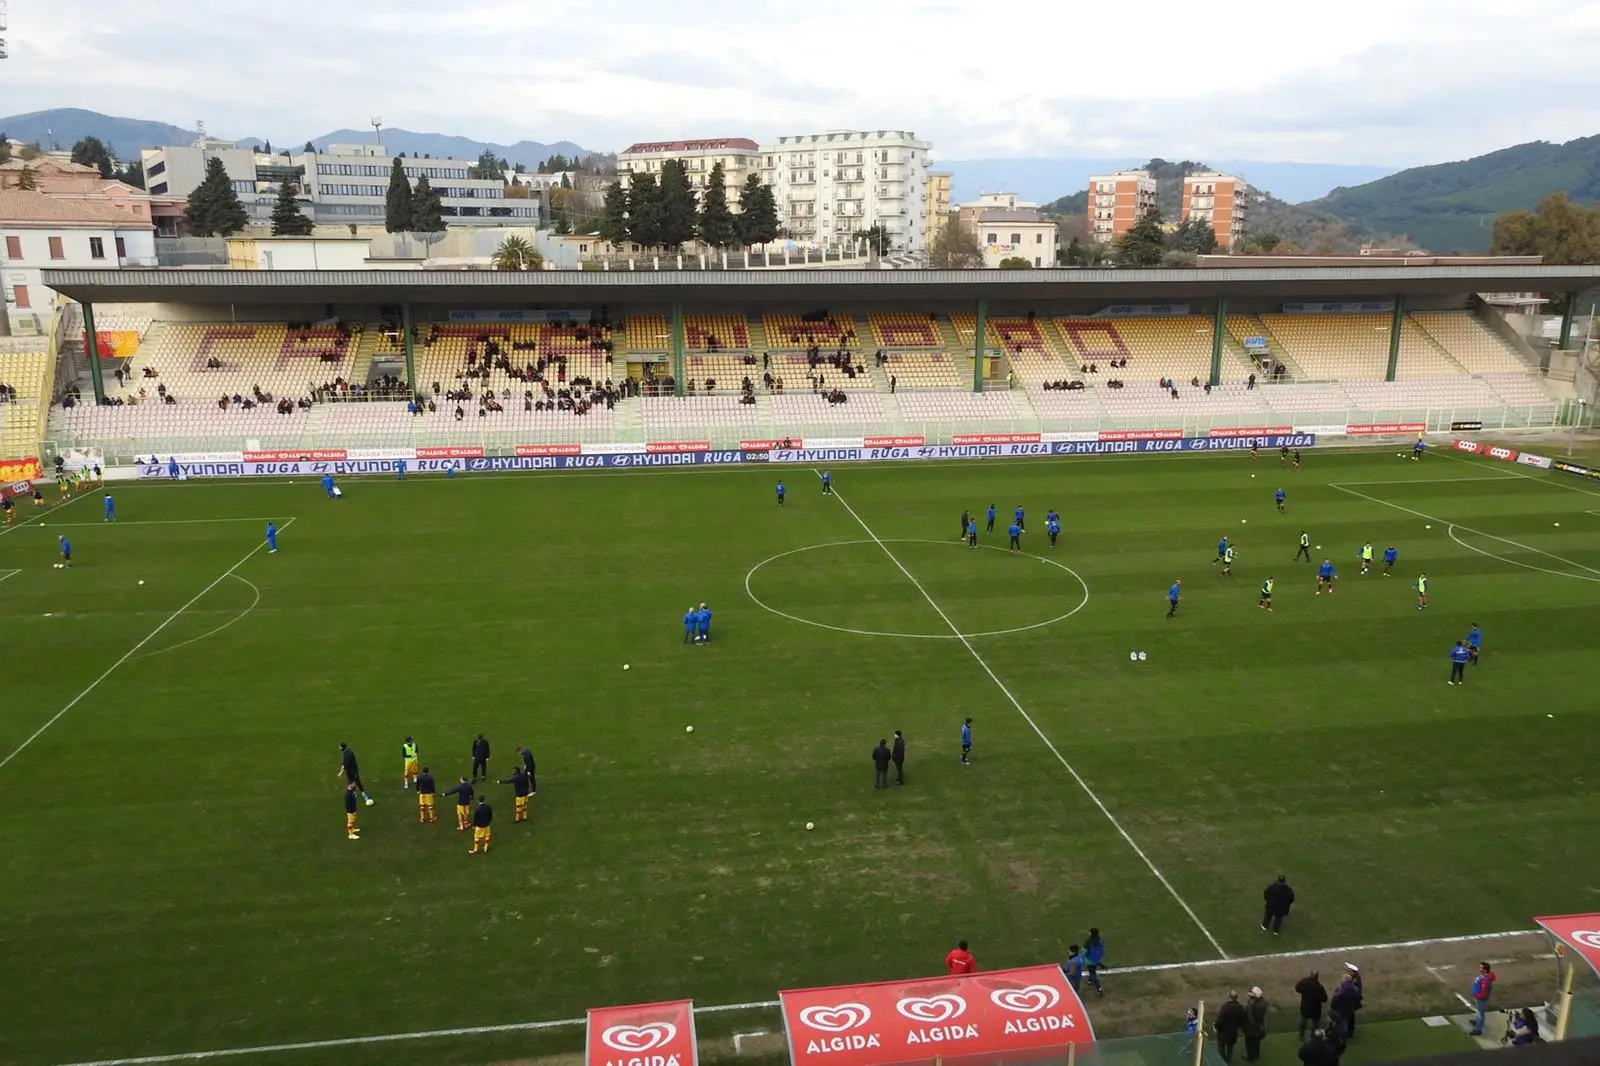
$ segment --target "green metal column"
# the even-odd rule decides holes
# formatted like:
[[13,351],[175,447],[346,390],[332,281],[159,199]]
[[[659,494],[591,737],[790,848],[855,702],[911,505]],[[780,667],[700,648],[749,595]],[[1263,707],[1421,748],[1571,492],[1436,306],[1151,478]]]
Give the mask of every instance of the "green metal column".
[[1213,323],[1212,354],[1210,376],[1210,382],[1213,387],[1219,387],[1222,383],[1222,359],[1226,329],[1226,298],[1219,296],[1215,307]]
[[1390,335],[1389,356],[1385,381],[1392,382],[1397,379],[1398,362],[1401,345],[1405,314],[1404,297],[1397,295],[1394,299],[1394,305]]
[[93,388],[97,404],[104,402],[106,397],[97,336],[92,306],[90,302],[83,302],[82,307],[85,329],[85,350],[88,358]]
[[409,302],[402,304],[402,326],[406,381],[413,396],[420,391],[415,372],[415,355],[412,331],[412,316]]
[[978,392],[983,391],[983,363],[986,345],[987,315],[987,301],[979,300],[977,304],[975,325],[973,391]]
[[1562,350],[1570,349],[1578,293],[1567,293],[1562,318],[1560,336],[1558,344],[1558,348]]
[[685,344],[682,302],[675,299],[671,305],[670,328],[670,339],[673,377],[675,382],[675,395],[682,397],[685,392]]

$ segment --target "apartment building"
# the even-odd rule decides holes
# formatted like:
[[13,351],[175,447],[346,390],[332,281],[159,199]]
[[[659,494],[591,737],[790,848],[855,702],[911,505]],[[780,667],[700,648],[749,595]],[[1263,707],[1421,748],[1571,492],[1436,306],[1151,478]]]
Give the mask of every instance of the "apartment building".
[[1091,178],[1088,190],[1087,217],[1089,234],[1094,241],[1101,244],[1111,244],[1127,232],[1143,213],[1157,206],[1157,182],[1146,170],[1135,170]]
[[1247,231],[1250,188],[1241,178],[1216,172],[1199,172],[1184,178],[1180,220],[1196,219],[1210,223],[1220,249],[1231,250]]
[[110,202],[76,198],[58,198],[42,192],[9,188],[0,190],[0,285],[9,332],[39,333],[46,329],[61,298],[42,284],[41,272],[46,269],[120,269],[155,265],[154,230],[152,222]]
[[699,196],[703,194],[709,174],[717,163],[723,164],[725,189],[730,208],[738,210],[740,191],[749,174],[759,171],[760,146],[753,140],[744,137],[636,143],[617,155],[618,180],[627,189],[632,174],[649,173],[659,176],[662,164],[671,159],[681,160],[684,164],[691,184]]
[[920,140],[910,131],[879,130],[873,131],[846,130],[815,134],[783,136],[760,147],[762,181],[772,187],[781,225],[793,239],[824,244],[848,241],[852,234],[882,225],[891,251],[923,251],[928,243],[928,194],[930,142]]
[[925,198],[926,238],[928,244],[932,245],[947,225],[952,208],[951,201],[951,181],[952,175],[948,172],[930,172],[927,176],[927,190]]
[[1054,220],[1039,214],[1037,203],[1021,200],[1013,193],[983,193],[977,200],[958,206],[958,225],[974,235],[983,251],[983,266],[992,270],[1007,260],[1022,259],[1034,268],[1051,268],[1057,265],[1058,229]]

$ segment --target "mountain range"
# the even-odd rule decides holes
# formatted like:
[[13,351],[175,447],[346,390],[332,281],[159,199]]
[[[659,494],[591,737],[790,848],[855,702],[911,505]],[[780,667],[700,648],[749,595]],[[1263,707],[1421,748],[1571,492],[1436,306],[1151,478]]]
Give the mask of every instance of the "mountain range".
[[[970,202],[985,192],[1015,192],[1021,199],[1043,203],[1063,195],[1063,191],[1086,189],[1091,177],[1142,166],[1146,160],[1131,157],[1073,158],[996,158],[961,160],[936,160],[935,169],[952,173],[952,202]],[[1256,188],[1269,189],[1281,199],[1293,203],[1319,198],[1342,186],[1356,186],[1390,175],[1401,169],[1395,166],[1278,162],[1234,159],[1211,160],[1212,168],[1247,179]]]

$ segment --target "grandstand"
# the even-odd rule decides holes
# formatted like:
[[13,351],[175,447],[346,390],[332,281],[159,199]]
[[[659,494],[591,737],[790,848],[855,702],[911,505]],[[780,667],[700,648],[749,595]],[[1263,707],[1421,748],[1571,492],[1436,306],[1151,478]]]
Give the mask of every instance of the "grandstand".
[[922,314],[907,312],[869,313],[868,319],[874,341],[880,349],[919,349],[943,347],[945,342],[940,330],[936,314]]

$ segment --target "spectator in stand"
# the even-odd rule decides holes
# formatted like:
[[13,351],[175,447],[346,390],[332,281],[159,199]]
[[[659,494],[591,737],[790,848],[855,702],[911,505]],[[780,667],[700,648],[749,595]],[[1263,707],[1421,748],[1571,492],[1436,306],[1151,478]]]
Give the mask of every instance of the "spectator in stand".
[[946,956],[945,963],[949,974],[955,976],[974,974],[979,971],[974,957],[968,948],[968,941],[960,940],[955,947]]
[[1298,1037],[1304,1042],[1308,1030],[1317,1030],[1322,1019],[1324,1006],[1329,1000],[1328,994],[1320,979],[1318,971],[1312,971],[1307,977],[1303,978],[1294,986],[1294,990],[1300,997],[1300,1019]]

